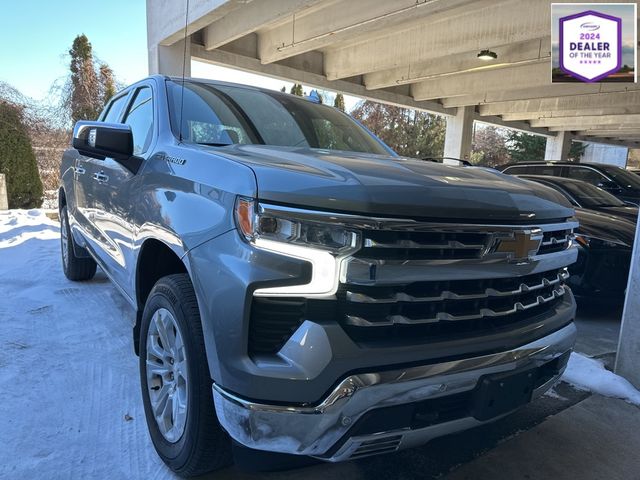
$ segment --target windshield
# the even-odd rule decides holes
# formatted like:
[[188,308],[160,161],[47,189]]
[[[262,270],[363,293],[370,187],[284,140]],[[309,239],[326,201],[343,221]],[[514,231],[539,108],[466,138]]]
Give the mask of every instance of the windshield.
[[[183,140],[201,144],[220,146],[234,144],[259,144],[289,147],[301,147],[358,152],[382,155],[394,155],[391,151],[347,115],[332,107],[314,103],[308,100],[290,95],[228,85],[214,85],[186,81],[183,101],[181,85],[168,81],[171,122],[175,136],[182,134]],[[182,123],[179,115],[182,103]]]
[[562,184],[562,188],[566,190],[579,202],[581,206],[586,208],[603,207],[618,207],[626,205],[610,193],[585,182],[580,184],[572,182],[567,182]]
[[618,167],[612,166],[607,166],[605,165],[600,167],[605,171],[607,175],[611,176],[621,187],[628,189],[640,190],[640,176],[629,172],[626,170]]

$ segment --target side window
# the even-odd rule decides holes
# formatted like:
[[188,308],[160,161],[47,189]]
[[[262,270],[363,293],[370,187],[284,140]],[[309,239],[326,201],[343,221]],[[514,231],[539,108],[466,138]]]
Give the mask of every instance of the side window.
[[529,171],[526,173],[538,175],[555,176],[561,176],[561,167],[557,166],[547,165],[536,165],[529,167]]
[[603,175],[596,171],[588,168],[576,167],[569,167],[569,172],[568,177],[574,179],[581,180],[596,186],[607,180]]
[[138,155],[145,152],[150,145],[153,133],[153,105],[151,88],[147,87],[141,87],[136,92],[130,104],[124,120],[125,124],[130,125],[133,135],[134,151],[134,155]]
[[119,120],[127,98],[127,94],[124,94],[110,102],[107,108],[106,113],[101,116],[103,122],[112,123],[117,123]]
[[531,171],[531,167],[521,166],[513,166],[505,169],[504,172],[505,173],[512,175],[522,175],[532,173]]

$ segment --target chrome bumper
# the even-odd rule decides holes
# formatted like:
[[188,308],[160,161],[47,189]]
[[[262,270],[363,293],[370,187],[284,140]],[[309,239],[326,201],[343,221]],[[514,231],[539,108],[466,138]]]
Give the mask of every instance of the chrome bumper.
[[[250,448],[283,453],[315,456],[327,461],[338,461],[420,445],[434,438],[485,423],[472,417],[463,418],[419,429],[405,429],[349,438],[336,450],[331,448],[347,435],[351,427],[363,414],[373,409],[421,401],[473,390],[481,376],[543,365],[559,357],[572,349],[575,341],[576,328],[573,323],[548,336],[515,349],[499,353],[441,363],[383,372],[358,374],[347,377],[322,401],[314,406],[291,406],[262,404],[239,398],[214,383],[213,392],[217,415],[220,422],[234,440]],[[560,374],[534,391],[534,397],[542,394],[559,379]]]

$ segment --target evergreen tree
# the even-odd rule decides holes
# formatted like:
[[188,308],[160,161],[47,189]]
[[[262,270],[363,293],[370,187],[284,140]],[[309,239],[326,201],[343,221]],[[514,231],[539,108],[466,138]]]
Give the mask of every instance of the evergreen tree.
[[507,134],[507,141],[506,146],[512,161],[516,162],[540,160],[544,159],[546,144],[546,138],[538,135],[534,135],[514,130],[509,130]]
[[285,93],[286,91],[286,87],[284,86],[282,86],[280,90],[280,92]]
[[5,174],[7,185],[9,208],[38,208],[42,205],[43,188],[31,142],[26,126],[24,122],[21,109],[12,104],[0,100],[0,173]]
[[116,89],[114,77],[112,69],[105,63],[101,63],[99,69],[99,77],[101,90],[100,101],[103,108],[116,92]]
[[[512,130],[511,129],[507,135],[507,147],[512,161],[518,162],[521,161],[528,161],[543,160],[545,155],[546,145],[546,138],[538,135],[534,135]],[[568,159],[572,161],[578,161],[584,153],[586,145],[580,142],[572,142],[568,156]]]
[[302,85],[298,83],[295,83],[291,88],[290,93],[294,95],[300,96],[304,96],[304,93]]
[[108,101],[116,92],[116,84],[112,69],[105,63],[97,63],[93,55],[92,46],[85,34],[81,34],[76,37],[69,52],[70,58],[70,76],[63,94],[63,105],[68,112],[73,123],[79,120],[91,120],[96,119]]
[[334,101],[334,107],[335,107],[344,112],[346,111],[345,103],[344,101],[344,97],[342,93],[337,93],[337,94]]
[[70,58],[71,81],[70,104],[71,118],[74,123],[80,120],[92,120],[98,117],[101,107],[99,85],[98,78],[95,70],[91,44],[86,36],[83,34],[76,37],[69,52]]

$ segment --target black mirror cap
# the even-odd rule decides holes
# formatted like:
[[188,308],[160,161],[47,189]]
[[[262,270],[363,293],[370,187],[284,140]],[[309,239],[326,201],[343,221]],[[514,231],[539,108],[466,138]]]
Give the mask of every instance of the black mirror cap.
[[73,136],[73,147],[83,155],[103,160],[104,158],[109,157],[122,161],[131,158],[133,154],[133,136],[129,125],[121,124],[86,121],[78,121],[74,127]]

